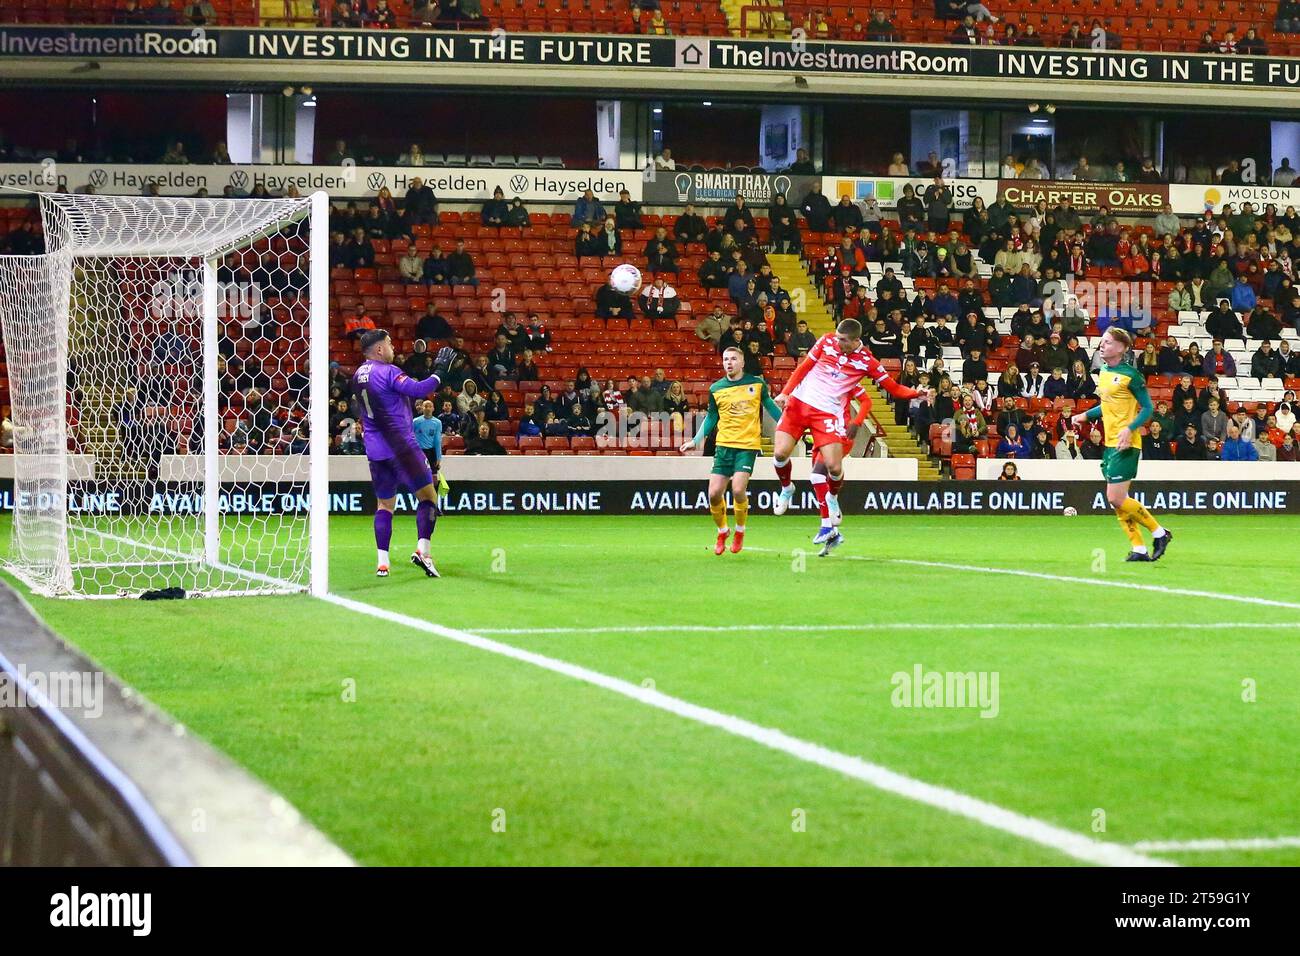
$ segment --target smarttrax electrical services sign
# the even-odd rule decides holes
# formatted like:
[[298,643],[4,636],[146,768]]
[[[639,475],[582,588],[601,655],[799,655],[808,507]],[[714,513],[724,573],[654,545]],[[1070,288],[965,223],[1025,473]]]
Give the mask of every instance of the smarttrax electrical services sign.
[[686,69],[871,78],[990,79],[1223,86],[1285,89],[1300,87],[1300,59],[1098,50],[918,45],[693,37],[642,37],[450,32],[157,27],[65,27],[24,25],[0,27],[0,59],[144,60],[189,62],[246,61],[340,65],[347,63],[495,65],[528,67]]
[[821,177],[783,174],[736,173],[725,171],[655,170],[653,177],[642,184],[640,199],[647,204],[664,205],[692,203],[702,206],[729,205],[741,197],[750,205],[765,207],[772,205],[778,195],[783,196],[792,207],[797,207],[814,182],[821,182]]

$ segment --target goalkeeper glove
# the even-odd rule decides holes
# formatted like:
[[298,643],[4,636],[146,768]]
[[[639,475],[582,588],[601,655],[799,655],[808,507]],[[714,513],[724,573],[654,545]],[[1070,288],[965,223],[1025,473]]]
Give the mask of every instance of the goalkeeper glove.
[[456,357],[456,349],[450,346],[444,346],[438,351],[433,364],[433,368],[434,374],[441,378],[446,374]]

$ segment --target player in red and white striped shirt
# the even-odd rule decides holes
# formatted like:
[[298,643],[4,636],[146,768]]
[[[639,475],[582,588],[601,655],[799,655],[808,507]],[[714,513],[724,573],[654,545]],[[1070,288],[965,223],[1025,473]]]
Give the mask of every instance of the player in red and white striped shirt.
[[864,378],[870,378],[893,398],[910,399],[921,393],[895,382],[876,358],[863,346],[861,325],[857,320],[847,319],[839,323],[835,332],[821,337],[792,374],[776,401],[784,410],[775,434],[774,465],[782,486],[774,504],[774,514],[785,514],[793,497],[790,457],[798,441],[806,431],[811,433],[814,450],[819,452],[826,467],[828,490],[826,505],[835,525],[843,517],[837,498],[843,482],[842,462],[847,434],[844,418],[846,405]]

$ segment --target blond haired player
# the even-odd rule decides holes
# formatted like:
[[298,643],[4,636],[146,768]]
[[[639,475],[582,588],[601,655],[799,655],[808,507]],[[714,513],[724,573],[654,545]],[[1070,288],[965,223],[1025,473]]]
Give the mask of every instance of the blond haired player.
[[713,467],[709,485],[710,510],[717,528],[715,554],[722,555],[730,532],[727,524],[725,492],[730,481],[736,525],[731,551],[736,554],[742,550],[748,512],[747,486],[761,447],[762,412],[765,408],[775,419],[781,417],[781,409],[771,398],[766,382],[760,377],[744,374],[744,356],[738,348],[731,347],[724,350],[722,357],[724,376],[710,386],[709,409],[695,436],[681,445],[681,451],[688,451],[701,444],[716,425],[718,430]]
[[807,432],[811,433],[814,450],[819,452],[827,473],[826,507],[833,524],[837,526],[843,515],[837,498],[843,483],[842,461],[847,433],[844,413],[848,401],[864,378],[869,378],[894,398],[909,399],[921,396],[921,392],[895,382],[876,358],[863,346],[861,325],[857,320],[847,319],[837,325],[836,331],[821,337],[789,378],[776,402],[783,410],[777,429],[774,446],[774,464],[782,487],[774,503],[774,514],[785,514],[793,497],[790,457],[798,440]]
[[[1142,438],[1139,429],[1152,417],[1153,409],[1143,376],[1137,369],[1123,361],[1132,345],[1132,338],[1126,330],[1110,327],[1102,337],[1099,350],[1105,364],[1097,375],[1097,389],[1101,403],[1071,418],[1073,424],[1080,425],[1087,421],[1103,420],[1106,447],[1101,464],[1102,473],[1107,482],[1107,498],[1132,545],[1127,561],[1149,562],[1159,560],[1172,540],[1172,535],[1160,525],[1143,505],[1128,495],[1129,487],[1138,470]],[[1139,525],[1152,532],[1152,553],[1148,553]]]

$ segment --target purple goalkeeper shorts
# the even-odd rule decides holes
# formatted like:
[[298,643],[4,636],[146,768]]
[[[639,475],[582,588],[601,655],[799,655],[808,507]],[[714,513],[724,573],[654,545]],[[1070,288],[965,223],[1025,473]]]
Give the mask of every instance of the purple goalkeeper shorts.
[[433,482],[432,472],[422,450],[418,448],[399,447],[392,458],[380,460],[369,460],[369,466],[375,495],[379,499],[394,498],[398,491],[404,489],[410,492],[415,492]]

